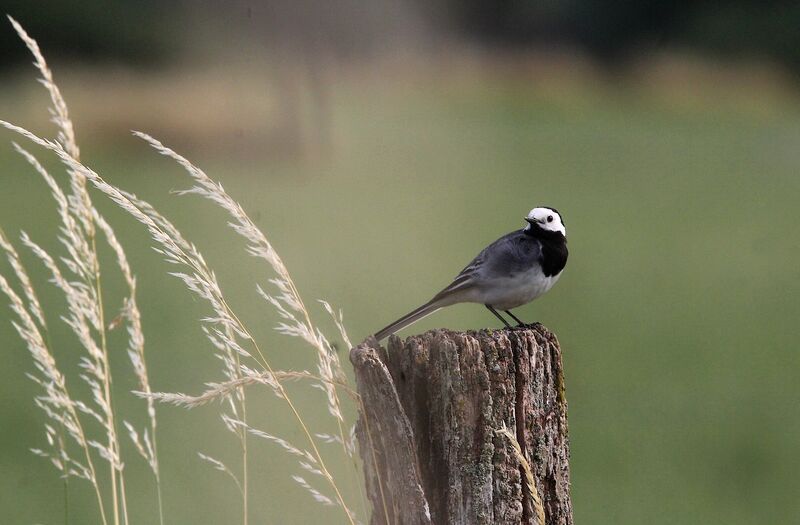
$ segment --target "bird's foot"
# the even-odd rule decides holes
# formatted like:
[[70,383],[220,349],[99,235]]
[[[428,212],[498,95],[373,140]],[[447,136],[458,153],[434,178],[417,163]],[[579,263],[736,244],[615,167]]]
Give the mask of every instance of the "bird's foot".
[[510,316],[513,320],[517,322],[517,323],[516,327],[520,327],[525,326],[525,323],[518,318],[509,310],[505,310],[505,313]]
[[535,329],[539,328],[543,326],[540,322],[536,322],[528,323],[521,322],[515,326],[515,328],[524,329]]

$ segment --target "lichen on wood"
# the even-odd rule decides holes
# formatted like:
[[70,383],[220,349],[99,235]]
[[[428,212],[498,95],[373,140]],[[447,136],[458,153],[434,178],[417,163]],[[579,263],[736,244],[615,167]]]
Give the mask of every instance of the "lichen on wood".
[[[560,347],[554,335],[538,324],[496,331],[464,332],[434,330],[402,340],[393,335],[384,348],[372,337],[351,351],[362,408],[357,430],[369,496],[373,505],[372,524],[535,524],[543,510],[546,525],[572,525],[572,513],[569,489],[569,449],[566,405]],[[529,487],[521,464],[508,438],[496,431],[504,427],[510,428],[529,464],[537,487]],[[531,490],[540,496],[541,508],[535,508]]]

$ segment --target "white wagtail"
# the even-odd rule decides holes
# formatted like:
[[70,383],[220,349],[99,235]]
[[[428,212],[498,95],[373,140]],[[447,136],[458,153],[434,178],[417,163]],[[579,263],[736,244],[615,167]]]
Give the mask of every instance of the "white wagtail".
[[467,302],[483,304],[509,328],[509,324],[497,311],[503,311],[521,325],[523,324],[510,310],[530,302],[547,292],[558,280],[566,264],[568,256],[566,230],[558,210],[547,207],[536,207],[526,216],[527,226],[523,229],[512,232],[496,240],[480,252],[458,275],[451,284],[438,293],[429,301],[376,333],[375,336],[379,341],[446,306]]

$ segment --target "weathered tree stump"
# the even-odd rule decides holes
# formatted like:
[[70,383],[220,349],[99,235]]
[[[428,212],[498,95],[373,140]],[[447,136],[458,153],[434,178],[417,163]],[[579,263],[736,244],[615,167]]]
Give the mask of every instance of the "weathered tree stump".
[[[372,337],[350,352],[362,405],[357,431],[369,497],[373,506],[371,524],[445,525],[506,524],[571,525],[572,519],[569,480],[569,451],[566,404],[560,347],[555,336],[539,324],[521,328],[463,333],[439,329],[402,340],[392,335],[385,349]],[[532,493],[510,439],[497,431],[505,425],[515,436],[531,467],[535,486]],[[544,524],[538,521],[543,512]]]

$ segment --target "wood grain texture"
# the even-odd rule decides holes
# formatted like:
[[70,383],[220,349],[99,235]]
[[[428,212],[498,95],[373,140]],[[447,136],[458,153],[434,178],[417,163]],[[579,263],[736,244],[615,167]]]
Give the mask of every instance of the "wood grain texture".
[[371,524],[527,524],[538,523],[521,466],[507,438],[494,431],[506,425],[515,435],[531,465],[547,525],[572,525],[572,512],[569,487],[569,450],[566,401],[559,343],[551,332],[538,324],[514,329],[475,332],[431,331],[402,340],[393,335],[384,349],[373,337],[350,351],[363,407],[357,430],[370,500],[373,505]]

